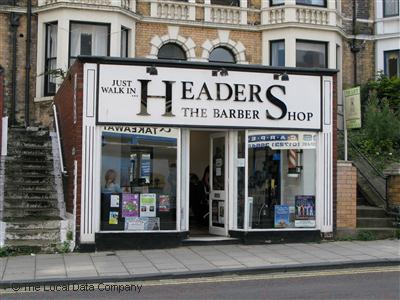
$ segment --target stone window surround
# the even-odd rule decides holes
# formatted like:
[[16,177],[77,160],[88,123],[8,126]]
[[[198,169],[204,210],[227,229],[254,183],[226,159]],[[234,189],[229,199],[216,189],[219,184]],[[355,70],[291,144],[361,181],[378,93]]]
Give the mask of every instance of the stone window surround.
[[179,34],[179,26],[168,26],[168,34],[162,36],[154,35],[150,42],[151,45],[150,54],[146,57],[152,59],[157,59],[159,49],[164,45],[168,43],[175,43],[182,47],[185,52],[187,57],[187,61],[199,61],[208,62],[211,51],[218,47],[225,47],[232,51],[235,57],[236,63],[241,64],[248,64],[245,54],[246,47],[239,41],[235,42],[229,38],[230,31],[226,30],[218,30],[218,38],[211,41],[208,38],[202,45],[202,53],[201,58],[196,57],[195,51],[196,45],[194,41],[190,37],[186,38],[180,35]]

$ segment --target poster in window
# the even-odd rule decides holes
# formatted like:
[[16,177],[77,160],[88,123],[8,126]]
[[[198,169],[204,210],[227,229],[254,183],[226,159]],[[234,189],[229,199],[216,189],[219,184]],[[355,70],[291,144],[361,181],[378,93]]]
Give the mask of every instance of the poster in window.
[[169,212],[170,210],[170,202],[169,195],[160,195],[159,198],[159,211],[162,212]]
[[110,207],[113,208],[119,208],[119,204],[120,198],[119,194],[113,194],[112,196],[111,194],[110,201]]
[[154,231],[156,230],[160,230],[160,218],[156,217],[148,217],[147,219],[146,217],[145,229],[148,230]]
[[290,213],[289,206],[287,205],[275,205],[274,213],[275,211],[274,220],[274,227],[277,228],[285,228],[289,227],[290,221]]
[[122,217],[138,217],[139,215],[139,194],[122,193]]
[[150,193],[146,194],[141,194],[140,197],[140,217],[155,217],[156,215],[156,194],[154,193]]
[[212,222],[214,223],[218,223],[218,202],[220,201],[213,200],[212,203]]
[[218,201],[218,223],[220,224],[224,224],[224,201]]
[[316,223],[315,218],[315,196],[311,195],[299,195],[295,196],[295,227],[315,227]]
[[118,223],[118,218],[119,212],[115,211],[110,211],[109,214],[109,222],[107,222],[111,225],[117,225]]
[[125,218],[125,230],[129,231],[144,230],[145,230],[145,227],[146,223],[145,218],[133,217],[129,218]]

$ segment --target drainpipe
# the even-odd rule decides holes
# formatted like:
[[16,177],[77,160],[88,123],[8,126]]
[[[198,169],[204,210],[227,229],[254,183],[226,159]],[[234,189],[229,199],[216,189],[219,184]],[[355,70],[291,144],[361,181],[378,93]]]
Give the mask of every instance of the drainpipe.
[[357,8],[357,0],[353,0],[353,9],[352,28],[352,33],[354,37],[352,41],[351,47],[351,51],[353,54],[353,72],[354,79],[353,77],[354,86],[358,85],[357,84],[357,54],[360,50],[360,49],[357,45],[356,38],[355,38],[357,33],[356,29],[357,21],[356,23],[357,16],[357,12],[356,14]]
[[12,35],[11,36],[12,59],[11,74],[11,93],[12,95],[11,100],[10,123],[10,125],[17,125],[16,116],[17,92],[16,94],[17,79],[16,81],[17,67],[17,31],[20,24],[19,19],[20,21],[20,15],[14,12],[10,12],[10,27]]
[[27,0],[27,25],[26,29],[27,33],[26,42],[26,69],[25,90],[25,127],[28,127],[30,122],[29,108],[30,94],[30,81],[31,59],[31,51],[30,53],[31,45],[31,29],[32,23],[31,25],[32,6],[32,2],[31,0]]

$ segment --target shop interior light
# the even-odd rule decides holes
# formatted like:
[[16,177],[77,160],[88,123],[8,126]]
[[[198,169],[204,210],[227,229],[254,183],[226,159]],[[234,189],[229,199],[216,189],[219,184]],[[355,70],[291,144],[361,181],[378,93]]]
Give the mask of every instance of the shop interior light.
[[154,65],[146,68],[146,72],[150,75],[158,75],[158,71],[156,67]]
[[279,80],[280,77],[281,81],[289,81],[289,77],[287,73],[285,71],[284,73],[274,74],[273,77],[274,80]]
[[212,76],[216,77],[217,75],[218,77],[218,73],[220,76],[228,76],[229,74],[226,68],[222,68],[218,70],[212,70]]

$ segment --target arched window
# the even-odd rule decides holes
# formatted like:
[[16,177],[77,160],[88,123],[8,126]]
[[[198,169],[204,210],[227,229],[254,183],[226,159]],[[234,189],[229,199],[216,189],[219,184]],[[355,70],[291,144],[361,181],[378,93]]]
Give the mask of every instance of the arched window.
[[209,60],[210,62],[227,63],[236,63],[236,61],[232,51],[224,47],[215,47],[211,52],[209,56]]
[[169,43],[165,44],[159,49],[158,54],[158,59],[162,59],[179,60],[186,60],[186,55],[184,50],[178,45],[174,43]]

